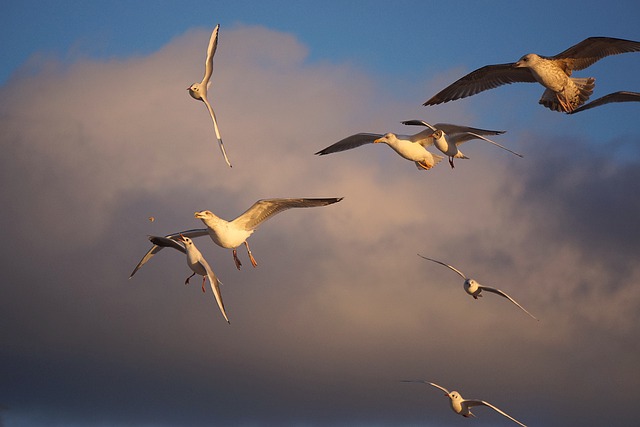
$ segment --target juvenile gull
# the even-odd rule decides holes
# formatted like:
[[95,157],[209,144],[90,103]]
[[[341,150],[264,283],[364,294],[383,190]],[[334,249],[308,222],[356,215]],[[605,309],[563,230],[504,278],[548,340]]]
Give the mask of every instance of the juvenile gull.
[[579,112],[596,107],[606,104],[616,102],[640,102],[640,93],[636,92],[623,91],[619,91],[604,96],[588,103],[572,111],[570,114],[578,113]]
[[480,285],[476,280],[466,277],[461,271],[446,263],[417,254],[419,256],[430,261],[440,264],[450,269],[458,274],[465,280],[464,285],[464,290],[475,299],[477,299],[482,296],[480,292],[484,291],[489,292],[502,296],[510,301],[534,319],[539,320],[530,313],[516,301],[504,292],[495,288]]
[[518,62],[485,66],[466,75],[444,89],[427,101],[423,105],[434,105],[466,97],[506,84],[518,82],[538,82],[546,88],[539,103],[553,111],[570,112],[584,103],[591,96],[595,83],[594,77],[578,78],[570,77],[574,70],[581,70],[609,55],[640,51],[640,42],[622,39],[605,37],[590,37],[554,56],[548,57],[532,53],[524,55]]
[[189,93],[194,99],[202,101],[206,106],[212,119],[215,132],[219,145],[225,160],[230,168],[231,164],[228,158],[222,141],[215,114],[207,97],[207,91],[209,86],[213,68],[213,59],[217,46],[219,28],[219,24],[217,24],[213,31],[209,42],[205,64],[205,71],[203,79],[200,83],[194,83],[187,89]]
[[483,400],[471,399],[465,399],[456,391],[449,392],[447,389],[434,383],[423,380],[403,380],[402,382],[422,383],[430,385],[443,391],[450,401],[450,405],[453,411],[465,417],[476,417],[470,410],[471,407],[478,406],[486,406],[494,410],[507,418],[523,427],[527,427],[527,426],[509,415],[495,406]]
[[149,240],[155,245],[161,247],[171,247],[185,254],[187,259],[187,264],[194,273],[185,280],[185,285],[189,283],[190,278],[197,274],[203,276],[202,287],[202,291],[205,292],[205,281],[208,278],[217,303],[224,318],[229,323],[219,287],[220,282],[209,265],[191,239],[180,234],[176,240],[158,236],[149,236]]
[[402,157],[410,161],[414,161],[418,169],[425,170],[429,170],[443,159],[443,156],[432,153],[425,148],[434,145],[433,128],[442,129],[451,134],[474,132],[478,134],[486,134],[495,135],[503,133],[503,131],[493,131],[467,127],[443,123],[438,123],[432,127],[424,122],[418,123],[431,128],[412,135],[407,135],[391,133],[382,134],[368,133],[358,133],[345,138],[315,153],[317,155],[324,155],[347,150],[371,143],[384,143],[388,145]]
[[522,158],[523,156],[481,135],[482,134],[489,135],[497,135],[505,133],[505,131],[492,131],[468,127],[452,125],[445,126],[450,132],[445,132],[442,128],[438,128],[438,125],[443,126],[440,124],[433,126],[426,122],[421,120],[411,120],[401,122],[406,125],[421,125],[429,128],[434,132],[430,135],[435,147],[443,153],[448,156],[451,168],[454,168],[453,158],[469,159],[457,148],[463,143],[475,139],[480,139],[488,142],[514,154]]
[[[244,243],[252,264],[256,268],[257,263],[251,253],[247,240],[262,222],[283,211],[292,208],[303,208],[324,206],[339,202],[341,198],[302,198],[268,199],[259,200],[243,213],[232,221],[227,221],[206,210],[195,212],[194,217],[202,220],[208,228],[194,229],[167,235],[166,238],[172,239],[180,235],[193,238],[208,235],[220,247],[233,249],[233,256],[236,267],[240,269],[241,263],[237,256],[237,247]],[[146,253],[130,275],[131,277],[163,247],[155,245]]]

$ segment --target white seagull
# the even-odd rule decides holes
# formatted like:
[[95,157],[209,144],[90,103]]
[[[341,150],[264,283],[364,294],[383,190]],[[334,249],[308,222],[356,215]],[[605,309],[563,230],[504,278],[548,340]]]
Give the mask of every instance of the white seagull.
[[[181,235],[193,238],[208,235],[220,247],[233,249],[233,257],[237,268],[240,269],[241,263],[237,256],[237,247],[244,243],[252,264],[256,268],[257,263],[251,253],[247,240],[260,224],[274,215],[291,208],[301,208],[325,206],[341,201],[343,197],[338,198],[320,198],[316,199],[310,198],[268,199],[259,200],[243,213],[232,221],[227,221],[206,210],[195,212],[194,217],[202,220],[208,228],[196,229],[170,234],[164,237],[171,239]],[[144,256],[132,272],[130,278],[163,247],[154,245]]]
[[444,89],[428,100],[423,105],[434,105],[466,97],[506,84],[518,82],[538,82],[546,88],[539,103],[552,110],[563,112],[570,112],[584,103],[592,94],[595,83],[595,78],[571,78],[572,71],[584,69],[606,56],[623,53],[640,51],[640,42],[622,39],[605,37],[590,37],[554,56],[548,57],[532,53],[524,55],[518,62],[484,66],[466,75]]
[[423,380],[404,380],[401,382],[411,382],[428,384],[443,391],[450,401],[450,405],[453,411],[465,417],[476,417],[470,410],[471,407],[478,406],[486,406],[494,410],[507,418],[523,427],[527,427],[527,426],[509,415],[495,406],[483,400],[471,399],[465,399],[456,391],[449,392],[447,389],[434,383]]
[[231,164],[227,156],[220,133],[214,111],[207,97],[207,91],[209,86],[213,68],[213,57],[216,51],[219,28],[219,23],[213,30],[209,43],[207,51],[207,57],[205,63],[205,71],[203,79],[200,83],[194,83],[187,89],[189,93],[194,99],[202,101],[206,106],[212,119],[215,132],[219,145],[225,160],[230,168]]
[[206,260],[190,238],[180,234],[176,240],[169,238],[157,236],[149,236],[149,240],[155,245],[159,247],[171,247],[185,254],[187,259],[187,264],[194,273],[185,280],[185,285],[189,283],[190,278],[197,274],[203,276],[202,287],[202,291],[205,292],[205,281],[208,278],[217,303],[224,318],[229,323],[219,287],[221,283],[211,268]]
[[[497,135],[505,133],[505,131],[492,131],[474,128],[453,125],[441,124],[437,124],[433,126],[426,122],[421,120],[411,120],[401,122],[406,125],[418,125],[425,126],[434,131],[430,136],[434,146],[443,153],[448,156],[451,168],[454,168],[453,158],[469,159],[457,148],[463,143],[474,139],[478,139],[486,141],[515,155],[523,158],[523,156],[481,135],[481,133],[488,135]],[[446,132],[442,127],[443,125],[448,129]]]
[[510,301],[534,319],[539,320],[530,313],[516,301],[504,292],[498,289],[480,285],[476,280],[466,277],[461,271],[446,263],[417,254],[421,257],[425,259],[442,265],[450,269],[458,274],[465,280],[464,285],[464,290],[475,299],[477,299],[482,296],[480,292],[484,291],[489,292],[502,296]]
[[[410,161],[414,161],[418,169],[428,170],[440,162],[444,157],[430,152],[425,148],[434,144],[433,132],[428,129],[413,135],[407,135],[391,133],[382,134],[368,133],[358,133],[345,138],[315,153],[317,155],[324,155],[347,150],[371,143],[384,143],[388,145],[402,157]],[[443,123],[439,123],[433,126],[439,129],[446,129],[446,131],[451,133],[474,132],[480,134],[486,134],[495,135],[503,133],[503,131],[493,131],[467,127]]]
[[619,91],[604,96],[588,103],[576,109],[568,114],[572,114],[580,112],[589,109],[606,104],[616,102],[640,102],[640,93],[636,92],[623,91]]

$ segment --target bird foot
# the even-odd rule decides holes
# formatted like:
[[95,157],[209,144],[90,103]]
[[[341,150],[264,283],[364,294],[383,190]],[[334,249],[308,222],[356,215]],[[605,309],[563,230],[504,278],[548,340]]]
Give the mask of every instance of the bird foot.
[[238,270],[240,270],[242,265],[238,257],[237,256],[237,252],[235,248],[233,251],[233,256],[235,264]]
[[248,254],[253,267],[257,267],[257,262],[253,256],[252,255],[251,251],[249,251]]
[[451,156],[449,159],[449,163],[452,169],[455,168],[454,164],[453,159]]

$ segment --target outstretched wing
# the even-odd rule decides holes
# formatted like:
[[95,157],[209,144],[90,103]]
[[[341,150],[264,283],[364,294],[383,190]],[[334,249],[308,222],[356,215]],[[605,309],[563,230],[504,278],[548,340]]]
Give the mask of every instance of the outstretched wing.
[[185,246],[180,242],[176,240],[170,238],[158,236],[148,236],[149,240],[155,245],[161,247],[171,247],[185,254],[187,253]]
[[257,228],[261,223],[273,216],[285,210],[292,208],[302,208],[326,206],[341,201],[342,197],[338,198],[298,198],[276,199],[263,199],[256,202],[246,211],[238,217],[232,221],[239,226],[249,230]]
[[504,292],[498,289],[490,287],[484,286],[479,286],[481,290],[493,293],[501,296],[507,299],[517,306],[531,317],[536,320],[538,320],[537,318],[530,313],[528,311],[512,298]]
[[428,383],[428,384],[441,390],[446,394],[449,395],[450,393],[447,389],[441,386],[431,382]]
[[213,66],[213,58],[215,54],[217,48],[218,38],[218,34],[220,25],[218,23],[212,32],[209,43],[207,51],[207,55],[205,63],[205,71],[203,79],[201,84],[206,85],[209,83],[210,78],[212,74]]
[[522,155],[511,150],[499,144],[498,143],[478,134],[471,132],[466,132],[464,133],[454,134],[453,136],[449,136],[449,138],[454,144],[459,145],[467,141],[474,139],[480,139],[488,142],[513,154],[522,158]]
[[471,127],[452,124],[444,123],[436,123],[435,125],[431,125],[424,121],[420,120],[407,120],[400,123],[407,125],[420,125],[428,127],[434,132],[439,129],[446,133],[447,135],[451,135],[459,133],[471,132],[482,135],[499,135],[504,133],[507,131],[499,131],[489,130]]
[[[174,240],[181,234],[187,237],[193,238],[208,235],[207,228],[203,229],[195,229],[169,234],[163,237]],[[164,248],[154,243],[154,245],[143,257],[131,273],[130,278],[145,264],[158,252]]]
[[210,283],[211,288],[214,295],[219,308],[222,314],[226,321],[230,324],[224,305],[219,285],[221,283],[211,268],[206,260],[202,257],[199,262],[205,269],[207,273],[207,277]]
[[425,259],[442,265],[447,267],[455,272],[460,275],[463,279],[467,280],[467,277],[462,272],[450,265],[440,261],[426,257],[423,256],[419,254],[417,255]]
[[617,54],[640,51],[640,42],[623,39],[606,37],[590,37],[554,56],[549,59],[559,60],[568,65],[570,70],[580,70],[586,68],[604,57]]
[[425,102],[423,106],[434,105],[474,95],[483,91],[491,89],[507,84],[518,82],[536,82],[535,78],[528,68],[514,68],[512,63],[505,64],[488,65],[478,69],[466,75],[450,85]]
[[317,155],[324,155],[347,150],[355,148],[366,144],[373,143],[373,141],[383,136],[382,134],[368,133],[358,133],[345,138],[315,153]]
[[592,101],[580,107],[573,110],[568,114],[573,114],[582,111],[596,107],[606,104],[616,102],[640,102],[640,93],[636,92],[620,91],[618,92],[614,92]]
[[467,405],[468,407],[479,406],[486,406],[492,409],[513,421],[523,427],[527,427],[526,425],[517,420],[498,408],[491,404],[485,401],[479,400],[475,400],[469,399],[471,400],[464,399],[462,403]]

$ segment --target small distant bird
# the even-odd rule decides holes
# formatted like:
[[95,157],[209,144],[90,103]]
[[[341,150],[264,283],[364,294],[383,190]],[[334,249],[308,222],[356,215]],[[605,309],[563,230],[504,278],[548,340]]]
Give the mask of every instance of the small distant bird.
[[421,120],[410,120],[401,122],[406,125],[421,125],[430,128],[433,132],[430,136],[435,147],[443,153],[448,156],[451,168],[454,168],[453,158],[469,159],[457,148],[463,143],[474,139],[478,139],[486,141],[522,158],[523,156],[479,134],[481,133],[495,135],[503,134],[506,131],[491,131],[467,127],[458,127],[455,125],[451,125],[451,133],[449,134],[437,126],[442,124],[433,126],[426,122]]
[[197,274],[203,276],[202,285],[202,291],[205,292],[205,283],[208,278],[217,303],[221,312],[227,323],[230,323],[226,313],[219,286],[221,283],[205,259],[195,245],[191,239],[180,234],[177,240],[158,236],[149,236],[149,240],[155,245],[162,247],[171,247],[187,255],[187,264],[194,273],[185,280],[185,286],[189,283],[190,278]]
[[230,168],[231,164],[227,156],[220,133],[214,111],[207,97],[207,91],[209,86],[213,68],[213,58],[217,47],[217,43],[219,28],[219,24],[217,24],[213,31],[209,42],[205,64],[205,71],[203,79],[200,83],[194,83],[187,89],[189,93],[194,99],[202,101],[206,106],[212,119],[216,136],[221,150],[225,160]]
[[489,292],[502,296],[510,301],[534,319],[539,320],[530,313],[516,301],[504,292],[498,289],[480,285],[476,280],[466,277],[461,271],[446,263],[417,254],[422,258],[442,265],[450,269],[458,274],[465,280],[464,285],[464,290],[475,299],[477,299],[482,296],[480,292],[484,291]]
[[[345,138],[315,153],[317,155],[324,155],[347,150],[371,143],[384,143],[388,145],[402,157],[410,161],[414,161],[418,169],[428,170],[440,162],[444,157],[430,152],[425,148],[434,144],[433,131],[428,129],[413,135],[406,135],[391,133],[382,134],[368,133],[358,133]],[[493,131],[442,123],[432,126],[452,134],[474,132],[479,135],[468,139],[472,139],[477,137],[482,138],[479,134],[486,134],[495,135],[505,133],[502,131]],[[418,123],[432,128],[424,122]]]
[[637,92],[619,91],[604,96],[588,103],[576,109],[568,114],[572,114],[596,107],[606,104],[616,102],[640,102],[640,93]]
[[606,56],[623,53],[640,51],[640,42],[622,39],[605,37],[590,37],[560,53],[551,57],[542,56],[533,53],[524,55],[518,62],[485,66],[468,74],[444,89],[427,101],[423,105],[434,105],[470,96],[506,84],[518,82],[538,82],[546,88],[539,103],[553,111],[570,112],[580,106],[591,96],[595,83],[595,78],[571,78],[572,71],[584,69]]
[[428,384],[443,391],[450,401],[450,404],[453,411],[465,417],[476,417],[470,410],[471,407],[478,406],[486,406],[494,410],[507,418],[523,427],[527,427],[527,426],[509,415],[495,406],[483,400],[469,399],[465,399],[456,391],[449,392],[447,389],[434,383],[423,380],[404,380],[401,382],[411,382]]
[[[338,198],[317,198],[262,199],[256,202],[246,211],[232,221],[227,221],[206,210],[194,213],[194,217],[202,220],[208,228],[202,229],[195,229],[167,235],[166,238],[173,239],[180,235],[193,238],[208,235],[217,245],[227,249],[232,248],[234,261],[239,270],[242,264],[237,256],[237,247],[244,244],[252,264],[256,268],[257,263],[250,250],[247,240],[260,224],[276,214],[291,208],[303,208],[325,206],[341,201],[343,197]],[[163,247],[155,245],[148,251],[134,269],[130,276],[131,277]]]
[[155,221],[155,217],[151,216],[149,218],[148,216],[148,220],[151,222],[154,222]]

